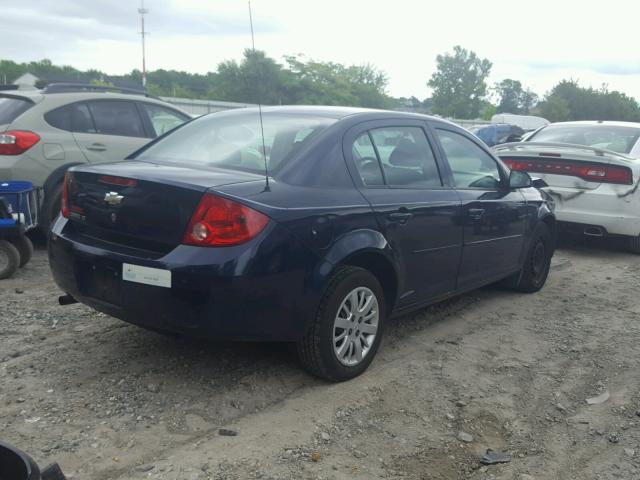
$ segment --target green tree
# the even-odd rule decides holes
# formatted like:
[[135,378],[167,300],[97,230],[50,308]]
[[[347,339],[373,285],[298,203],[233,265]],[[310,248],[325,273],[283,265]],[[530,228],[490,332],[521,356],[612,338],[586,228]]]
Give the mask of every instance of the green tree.
[[436,59],[437,67],[427,85],[433,89],[433,112],[444,116],[464,119],[475,118],[479,117],[482,101],[488,91],[485,81],[491,70],[492,64],[488,59],[481,59],[472,51],[466,50],[460,46],[455,46],[453,54],[438,55]]
[[291,96],[291,103],[310,104],[345,105],[378,108],[386,108],[393,104],[392,99],[386,95],[386,88],[388,81],[386,75],[368,64],[359,66],[345,66],[341,64],[330,62],[319,62],[295,56],[287,56],[285,59],[293,81],[286,87]]
[[500,82],[495,84],[494,90],[499,97],[500,101],[497,106],[497,111],[500,113],[508,113],[519,114],[521,110],[520,106],[522,97],[524,92],[520,81],[511,79],[505,79]]
[[552,122],[565,121],[569,119],[570,115],[570,108],[568,102],[560,96],[554,95],[547,97],[539,106],[540,115]]
[[287,82],[288,72],[274,60],[266,56],[265,52],[247,49],[244,53],[244,59],[239,63],[234,60],[222,62],[218,67],[215,79],[207,94],[221,100],[251,103],[274,104],[286,103],[286,93],[283,87]]
[[482,120],[486,120],[488,121],[498,112],[498,108],[494,105],[491,103],[487,101],[485,101],[480,113],[480,117]]
[[493,89],[500,99],[500,101],[497,106],[497,113],[528,114],[537,101],[538,96],[529,89],[524,90],[520,81],[511,79],[505,79],[495,85]]
[[577,81],[571,80],[563,80],[556,85],[546,96],[539,109],[541,114],[552,121],[567,120],[605,120],[640,121],[640,107],[634,98],[630,97],[623,93],[615,91],[609,91],[605,84],[599,89],[580,87]]

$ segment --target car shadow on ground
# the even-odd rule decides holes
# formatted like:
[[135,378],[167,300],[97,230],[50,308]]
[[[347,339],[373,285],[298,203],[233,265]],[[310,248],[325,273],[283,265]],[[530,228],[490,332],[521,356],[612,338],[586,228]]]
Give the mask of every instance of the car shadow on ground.
[[618,253],[633,256],[634,254],[628,251],[626,239],[616,237],[608,238],[590,237],[578,235],[564,234],[559,234],[557,238],[557,249],[572,251],[578,253],[601,256],[602,255],[612,253]]
[[[136,365],[132,368],[140,372],[163,372],[167,374],[175,373],[174,381],[200,377],[218,381],[222,384],[244,376],[264,375],[268,378],[291,375],[300,381],[301,370],[297,359],[295,345],[286,343],[231,341],[218,341],[209,339],[159,334],[115,320],[111,325],[102,330],[96,322],[89,329],[97,328],[96,334],[103,356],[103,374],[109,373],[108,365],[112,364],[114,376],[120,368],[126,368],[127,359],[135,359]],[[410,314],[388,319],[382,349],[387,342],[397,343],[433,325],[444,321],[480,301],[489,301],[493,298],[517,293],[501,290],[493,286],[488,286],[427,307]],[[572,251],[587,256],[603,256],[614,252],[630,256],[621,243],[615,240],[586,238],[571,236],[560,236],[558,240],[558,249]],[[31,235],[38,250],[46,250],[45,235],[34,231]],[[304,384],[323,383],[308,376]]]

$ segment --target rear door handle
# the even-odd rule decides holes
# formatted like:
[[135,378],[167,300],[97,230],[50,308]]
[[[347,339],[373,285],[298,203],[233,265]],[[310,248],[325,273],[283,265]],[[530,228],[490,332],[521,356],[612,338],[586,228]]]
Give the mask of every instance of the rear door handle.
[[481,219],[484,215],[486,210],[482,209],[472,208],[468,210],[469,217],[473,219]]
[[108,148],[103,144],[95,143],[88,145],[87,148],[88,150],[95,151],[104,151]]
[[389,221],[396,222],[401,224],[405,224],[412,216],[413,218],[413,214],[407,211],[408,212],[398,211],[400,212],[396,212],[388,214],[387,217]]

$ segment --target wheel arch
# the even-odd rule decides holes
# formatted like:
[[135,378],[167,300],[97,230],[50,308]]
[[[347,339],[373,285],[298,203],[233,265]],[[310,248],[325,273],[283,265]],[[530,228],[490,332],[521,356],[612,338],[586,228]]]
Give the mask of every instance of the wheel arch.
[[378,279],[385,295],[385,301],[388,314],[392,311],[396,303],[399,289],[399,275],[394,253],[386,239],[379,231],[363,229],[348,233],[335,242],[329,250],[322,263],[324,272],[323,277],[325,285],[339,267],[344,266],[355,266],[368,270]]
[[85,164],[81,162],[73,162],[61,166],[52,171],[49,175],[43,186],[46,199],[47,194],[51,192],[55,189],[58,184],[62,183],[64,176],[68,169],[74,166],[81,165]]

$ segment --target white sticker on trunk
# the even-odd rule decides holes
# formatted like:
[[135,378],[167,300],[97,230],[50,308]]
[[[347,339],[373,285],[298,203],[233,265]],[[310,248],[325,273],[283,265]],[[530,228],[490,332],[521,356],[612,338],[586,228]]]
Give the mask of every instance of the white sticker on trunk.
[[122,276],[123,280],[160,287],[171,288],[171,271],[168,270],[146,267],[123,263]]

